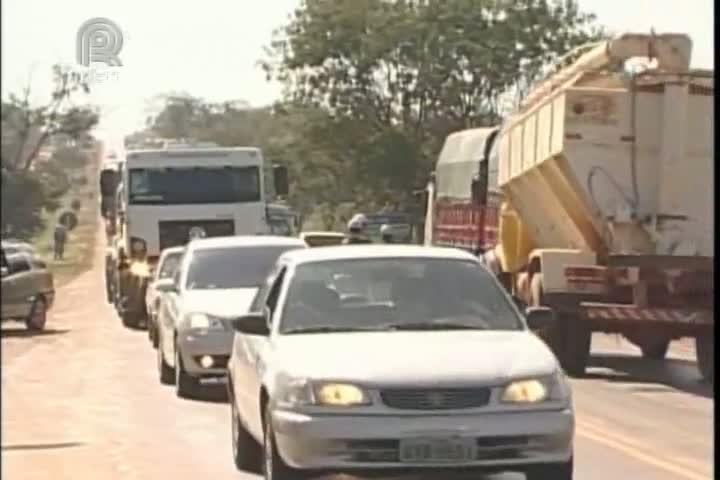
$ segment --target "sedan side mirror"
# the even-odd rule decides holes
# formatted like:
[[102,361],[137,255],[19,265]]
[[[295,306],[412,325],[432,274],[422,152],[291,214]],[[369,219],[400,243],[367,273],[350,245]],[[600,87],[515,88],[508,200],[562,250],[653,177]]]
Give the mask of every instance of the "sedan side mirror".
[[551,308],[540,306],[533,306],[526,308],[525,313],[526,319],[528,326],[531,330],[542,330],[552,325],[554,321],[554,314]]
[[170,278],[165,278],[156,281],[155,285],[155,289],[160,292],[166,293],[167,292],[173,292],[177,291],[174,280]]
[[9,274],[9,269],[6,267],[1,267],[0,270],[0,277],[3,278],[7,277]]
[[249,335],[253,335],[268,336],[270,332],[266,314],[262,312],[255,312],[233,319],[231,323],[235,331]]

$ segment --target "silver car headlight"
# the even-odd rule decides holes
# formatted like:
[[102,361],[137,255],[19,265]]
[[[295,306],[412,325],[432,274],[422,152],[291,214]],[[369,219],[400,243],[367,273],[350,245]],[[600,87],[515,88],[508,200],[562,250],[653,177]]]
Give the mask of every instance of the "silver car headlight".
[[181,325],[185,329],[201,330],[220,329],[224,329],[224,325],[220,318],[204,313],[190,313],[186,314]]
[[505,386],[502,392],[500,399],[501,403],[518,404],[535,404],[545,402],[567,401],[570,396],[570,388],[565,376],[561,371],[551,376],[532,379],[526,379],[515,381]]
[[291,407],[311,405],[333,407],[350,407],[371,405],[370,397],[364,389],[354,384],[339,382],[312,382],[305,380],[290,380],[279,390],[278,401],[279,405]]

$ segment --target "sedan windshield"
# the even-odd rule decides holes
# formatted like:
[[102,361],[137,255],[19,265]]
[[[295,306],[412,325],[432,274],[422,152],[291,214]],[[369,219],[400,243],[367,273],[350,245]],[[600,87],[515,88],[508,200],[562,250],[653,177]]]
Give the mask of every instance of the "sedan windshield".
[[233,247],[201,249],[194,252],[189,266],[186,285],[188,290],[213,289],[256,288],[262,284],[274,263],[281,254],[289,250],[300,248],[296,246],[274,246],[270,247],[252,246],[245,247]]
[[409,257],[338,260],[304,264],[297,267],[290,284],[280,326],[281,333],[318,333],[332,331],[458,330],[516,330],[524,328],[519,313],[493,276],[477,264],[472,261]]

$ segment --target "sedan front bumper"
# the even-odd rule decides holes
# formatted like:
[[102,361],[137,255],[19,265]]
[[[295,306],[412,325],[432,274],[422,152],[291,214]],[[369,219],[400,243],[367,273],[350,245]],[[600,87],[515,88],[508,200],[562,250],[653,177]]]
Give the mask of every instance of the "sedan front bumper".
[[[493,470],[522,470],[527,466],[545,463],[566,462],[571,458],[574,433],[574,414],[570,408],[558,411],[531,411],[459,415],[307,415],[277,409],[273,411],[272,420],[279,454],[290,466],[301,469],[340,470],[408,469],[478,467]],[[474,458],[460,462],[401,462],[400,441],[423,439],[445,439],[450,438],[467,439],[475,448]]]
[[[234,331],[219,330],[190,330],[178,332],[178,346],[185,371],[190,375],[196,377],[218,377],[225,376],[227,364],[232,348]],[[206,368],[200,363],[203,356],[210,356],[213,360],[212,366]]]

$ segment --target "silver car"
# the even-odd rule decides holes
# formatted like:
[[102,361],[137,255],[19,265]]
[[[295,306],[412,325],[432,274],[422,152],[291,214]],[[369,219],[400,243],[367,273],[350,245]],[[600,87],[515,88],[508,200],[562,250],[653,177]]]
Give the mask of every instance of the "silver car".
[[258,288],[279,256],[288,250],[306,248],[304,242],[295,238],[268,236],[237,236],[233,237],[219,237],[193,240],[188,245],[171,284],[158,284],[157,288],[165,293],[156,319],[158,342],[157,357],[160,382],[167,384],[175,383],[177,395],[181,397],[191,397],[199,393],[201,379],[224,377],[234,335],[230,320],[247,312],[250,304]]
[[145,300],[148,317],[148,336],[154,348],[157,348],[157,325],[156,320],[157,314],[163,295],[162,289],[167,289],[172,286],[175,272],[178,267],[184,251],[184,247],[171,247],[162,251],[155,270],[152,275],[152,278],[146,290],[146,296]]
[[529,329],[545,328],[552,320],[552,312],[544,307],[531,308],[523,315],[495,279],[472,255],[452,249],[384,245],[380,246],[324,247],[283,254],[251,306],[250,313],[231,322],[237,333],[228,367],[228,389],[232,412],[233,461],[240,470],[263,465],[266,479],[292,479],[301,474],[394,470],[445,472],[461,468],[482,471],[522,471],[531,480],[572,480],[574,416],[569,385],[551,350]]

